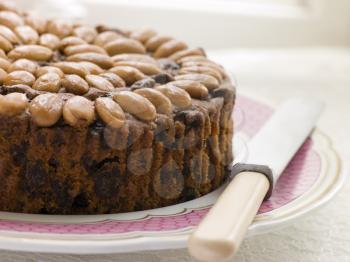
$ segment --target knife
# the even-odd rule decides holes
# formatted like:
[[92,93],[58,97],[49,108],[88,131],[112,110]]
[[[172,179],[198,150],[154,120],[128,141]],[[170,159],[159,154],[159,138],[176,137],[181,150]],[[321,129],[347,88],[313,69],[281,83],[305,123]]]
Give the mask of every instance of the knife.
[[190,254],[199,261],[208,262],[216,262],[225,261],[236,253],[263,200],[270,196],[277,181],[287,165],[311,132],[325,105],[319,101],[303,98],[293,98],[282,104],[267,122],[248,144],[245,153],[238,154],[232,168],[233,179],[195,231],[189,238],[188,247]]

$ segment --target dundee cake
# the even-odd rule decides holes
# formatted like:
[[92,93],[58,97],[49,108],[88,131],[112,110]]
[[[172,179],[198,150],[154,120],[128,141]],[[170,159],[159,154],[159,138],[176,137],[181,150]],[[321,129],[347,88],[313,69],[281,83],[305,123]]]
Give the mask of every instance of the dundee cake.
[[19,10],[8,1],[0,1],[0,200],[0,211],[53,214],[96,214],[126,212],[162,207],[197,198],[219,187],[227,177],[232,159],[232,149],[233,121],[231,117],[235,98],[235,90],[224,68],[209,59],[201,48],[190,48],[186,43],[148,29],[131,31],[104,26],[93,27],[59,20],[46,20]]

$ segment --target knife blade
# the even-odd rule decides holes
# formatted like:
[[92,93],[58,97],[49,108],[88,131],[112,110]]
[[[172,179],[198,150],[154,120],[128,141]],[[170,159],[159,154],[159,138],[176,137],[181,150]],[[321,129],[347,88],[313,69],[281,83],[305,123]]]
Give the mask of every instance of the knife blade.
[[322,102],[306,98],[295,98],[287,101],[280,106],[274,114],[248,144],[245,153],[238,154],[233,164],[234,178],[230,183],[198,227],[190,237],[188,243],[188,248],[191,255],[200,261],[224,261],[233,255],[238,249],[264,198],[270,195],[278,179],[287,165],[313,129],[324,107]]
[[276,183],[285,168],[312,130],[320,115],[324,106],[322,102],[316,100],[312,100],[304,98],[295,98],[289,100],[282,104],[274,114],[261,129],[251,140],[248,144],[246,152],[237,156],[233,164],[243,163],[258,165],[264,165],[269,167],[272,172],[274,184]]

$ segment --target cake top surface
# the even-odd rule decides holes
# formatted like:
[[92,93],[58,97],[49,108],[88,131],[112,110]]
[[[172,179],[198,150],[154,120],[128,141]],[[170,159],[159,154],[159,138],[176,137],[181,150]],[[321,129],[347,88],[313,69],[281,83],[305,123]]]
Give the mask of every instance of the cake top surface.
[[155,120],[158,114],[171,115],[173,112],[190,108],[195,100],[209,100],[212,94],[224,82],[228,80],[225,70],[219,65],[208,59],[201,48],[189,48],[186,43],[164,35],[160,35],[152,29],[131,30],[123,30],[100,25],[93,27],[77,23],[72,23],[58,19],[46,20],[19,10],[11,1],[0,1],[0,115],[13,116],[24,114],[30,114],[34,123],[41,127],[49,127],[55,125],[62,117],[65,123],[75,127],[86,126],[98,119],[115,128],[123,127],[127,113],[146,123]]

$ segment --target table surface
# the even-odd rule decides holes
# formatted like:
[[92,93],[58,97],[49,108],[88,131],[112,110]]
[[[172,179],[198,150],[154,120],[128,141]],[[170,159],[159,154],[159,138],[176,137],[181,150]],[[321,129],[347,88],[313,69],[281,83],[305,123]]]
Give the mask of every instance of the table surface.
[[[331,137],[337,150],[340,154],[345,173],[350,159],[350,50],[342,49],[312,48],[314,49],[248,50],[232,50],[209,52],[211,57],[224,65],[235,74],[238,84],[238,92],[254,96],[274,104],[277,104],[290,97],[300,95],[318,98],[326,102],[327,107],[319,123],[318,127]],[[275,232],[246,239],[234,260],[238,262],[282,261],[287,262],[295,261],[322,262],[330,261],[343,262],[350,261],[350,181],[348,180],[342,190],[328,205],[299,221],[293,225]],[[147,252],[128,254],[83,256],[71,255],[34,254],[0,251],[0,261],[8,262],[13,261],[26,262],[43,261],[76,262],[85,261],[94,262],[119,261],[142,262],[158,262],[193,261],[189,256],[186,250],[170,250],[172,251]]]

